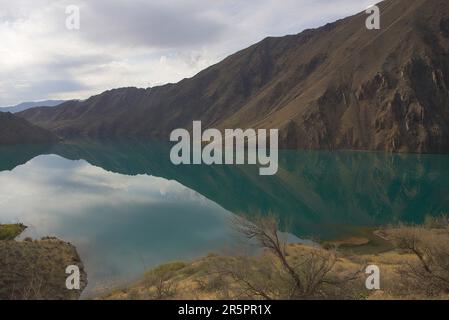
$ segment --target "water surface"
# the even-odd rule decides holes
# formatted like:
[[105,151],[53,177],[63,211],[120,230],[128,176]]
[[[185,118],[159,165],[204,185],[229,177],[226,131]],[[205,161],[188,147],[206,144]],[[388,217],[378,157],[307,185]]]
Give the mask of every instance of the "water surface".
[[279,171],[276,176],[259,176],[259,168],[252,166],[173,166],[169,159],[169,146],[156,143],[141,143],[134,141],[109,142],[89,141],[77,141],[51,146],[17,146],[0,148],[0,223],[23,222],[30,227],[23,236],[41,237],[52,234],[72,243],[77,247],[88,273],[89,283],[87,293],[135,279],[150,267],[169,261],[194,258],[212,252],[233,252],[239,244],[229,224],[232,215],[277,214],[289,232],[299,237],[327,239],[341,236],[360,226],[376,226],[399,222],[420,223],[427,214],[436,215],[449,211],[449,155],[396,155],[380,153],[307,151],[280,151]]

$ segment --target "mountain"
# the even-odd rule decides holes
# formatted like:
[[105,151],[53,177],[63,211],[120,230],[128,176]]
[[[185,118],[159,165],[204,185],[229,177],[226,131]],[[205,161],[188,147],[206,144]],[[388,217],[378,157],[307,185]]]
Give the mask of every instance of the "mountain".
[[24,144],[56,142],[58,139],[56,135],[46,130],[36,126],[30,123],[23,119],[16,116],[11,113],[6,113],[0,112],[0,145]]
[[8,107],[0,107],[0,112],[7,112],[16,113],[27,110],[31,108],[47,106],[51,107],[59,105],[64,102],[66,101],[64,100],[44,100],[46,101],[32,102],[27,102],[21,103],[17,105]]
[[67,102],[56,108],[36,108],[19,113],[21,117],[66,137],[82,136],[99,137],[141,137],[167,139],[174,128],[191,128],[192,120],[202,120],[203,127],[228,128],[280,128],[281,147],[290,148],[378,150],[398,152],[449,153],[449,0],[388,0],[379,4],[381,11],[381,30],[369,30],[364,26],[368,15],[364,12],[312,30],[306,30],[300,34],[276,38],[268,38],[181,82],[147,89],[123,88],[108,91],[83,101]]

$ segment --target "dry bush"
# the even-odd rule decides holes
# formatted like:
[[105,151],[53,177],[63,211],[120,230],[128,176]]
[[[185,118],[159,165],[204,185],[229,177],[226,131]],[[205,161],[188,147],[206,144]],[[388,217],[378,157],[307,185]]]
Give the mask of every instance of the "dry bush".
[[244,256],[232,258],[222,261],[217,267],[218,272],[224,276],[230,277],[238,285],[235,289],[238,298],[261,299],[319,299],[352,298],[347,295],[353,291],[348,289],[352,281],[358,279],[358,272],[346,275],[337,275],[334,271],[337,260],[336,252],[324,250],[320,248],[305,248],[295,255],[293,260],[289,255],[287,242],[279,236],[278,227],[278,220],[272,216],[267,217],[257,217],[251,222],[239,217],[235,218],[233,223],[237,231],[248,239],[252,240],[266,250],[265,254],[257,258]]
[[177,285],[173,278],[178,274],[176,273],[186,265],[182,263],[172,263],[170,264],[163,265],[149,272],[144,276],[143,285],[145,289],[146,293],[145,294],[147,298],[154,300],[163,300],[172,298],[176,295],[177,291]]
[[204,292],[211,293],[215,293],[219,292],[223,293],[220,295],[227,295],[225,294],[228,290],[228,283],[221,275],[217,274],[211,274],[205,277],[198,277],[193,280],[196,284],[198,289]]
[[410,293],[422,294],[430,297],[445,294],[449,294],[449,227],[436,229],[432,229],[421,227],[410,227],[402,226],[395,231],[391,236],[393,241],[397,248],[413,253],[417,259],[413,262],[408,262],[398,269],[399,274],[403,285]]
[[[13,284],[10,295],[8,299],[11,300],[43,300],[44,296],[42,292],[43,287],[45,282],[44,279],[35,272],[29,276],[19,285],[17,287]],[[21,274],[20,277],[25,278]]]

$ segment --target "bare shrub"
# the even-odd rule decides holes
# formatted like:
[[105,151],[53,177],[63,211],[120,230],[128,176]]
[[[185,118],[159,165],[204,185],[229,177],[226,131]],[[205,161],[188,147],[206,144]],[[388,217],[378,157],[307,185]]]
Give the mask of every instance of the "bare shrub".
[[180,263],[170,263],[172,264],[163,265],[147,273],[144,277],[143,284],[146,290],[146,296],[151,299],[156,300],[162,300],[172,298],[176,295],[177,291],[177,285],[173,278],[174,278],[179,270],[184,268],[186,264]]
[[415,262],[406,262],[403,267],[398,269],[402,281],[405,287],[412,291],[429,296],[434,296],[442,294],[449,294],[449,228],[441,229],[431,229],[420,227],[410,227],[402,226],[393,233],[392,239],[397,248],[413,253],[417,258]]
[[352,291],[345,289],[351,281],[358,278],[358,272],[343,276],[333,273],[337,258],[336,252],[313,247],[304,248],[294,255],[294,259],[290,257],[289,248],[286,241],[280,237],[278,230],[278,219],[273,216],[257,217],[251,222],[237,216],[233,222],[235,229],[247,238],[254,241],[267,251],[259,258],[247,257],[236,257],[222,261],[218,267],[220,273],[232,278],[237,285],[238,298],[273,299],[314,299],[339,298],[351,298],[345,295]]

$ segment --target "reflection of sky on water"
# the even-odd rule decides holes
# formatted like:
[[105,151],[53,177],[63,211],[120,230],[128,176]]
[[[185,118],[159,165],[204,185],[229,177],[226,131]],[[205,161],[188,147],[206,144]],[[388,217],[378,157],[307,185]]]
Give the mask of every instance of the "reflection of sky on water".
[[167,261],[192,258],[218,250],[225,250],[232,245],[232,237],[229,223],[230,213],[193,191],[176,182],[150,176],[129,176],[112,173],[90,165],[84,161],[71,161],[52,155],[38,157],[11,171],[0,172],[0,220],[4,223],[21,221],[30,227],[23,236],[41,237],[48,235],[55,235],[76,245],[88,272],[90,290],[100,283],[111,279],[120,280],[133,278],[141,274],[147,268]]
[[[186,259],[229,248],[232,253],[235,239],[231,234],[228,223],[229,212],[244,215],[273,213],[279,216],[284,229],[298,236],[325,239],[359,234],[359,226],[372,227],[400,222],[421,223],[427,214],[437,215],[449,211],[449,168],[447,155],[395,155],[379,153],[349,152],[280,151],[279,171],[276,176],[260,177],[256,167],[222,166],[173,166],[168,160],[169,148],[151,143],[80,141],[76,143],[58,144],[51,149],[33,146],[0,147],[0,222],[23,222],[32,227],[25,233],[34,237],[53,235],[74,243],[78,248],[86,264],[91,286],[105,280],[131,277],[142,274],[143,270],[166,261]],[[51,153],[56,155],[33,157],[44,153]]]

